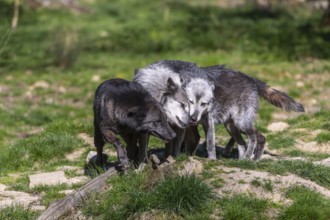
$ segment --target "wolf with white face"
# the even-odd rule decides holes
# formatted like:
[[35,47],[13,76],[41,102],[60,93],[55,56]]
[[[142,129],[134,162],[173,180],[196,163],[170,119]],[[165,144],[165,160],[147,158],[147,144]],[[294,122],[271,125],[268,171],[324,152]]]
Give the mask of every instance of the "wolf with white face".
[[136,70],[134,80],[143,86],[163,107],[168,119],[169,123],[176,126],[180,128],[184,128],[188,126],[190,122],[189,112],[189,101],[186,92],[182,88],[183,81],[181,77],[177,74],[173,72],[173,70],[164,65],[160,62],[157,62],[146,67],[138,70]]
[[176,126],[180,128],[184,128],[188,126],[190,121],[189,114],[189,107],[188,99],[185,93],[182,89],[181,87],[174,83],[174,81],[170,77],[167,82],[167,87],[169,92],[165,94],[162,98],[161,102],[160,102],[166,113],[169,123]]
[[201,120],[202,116],[206,114],[211,111],[213,102],[213,97],[214,84],[211,82],[205,79],[199,78],[190,78],[189,82],[185,85],[185,91],[186,91],[190,106],[190,110],[189,115],[190,117],[190,121],[192,125],[197,125],[197,123]]

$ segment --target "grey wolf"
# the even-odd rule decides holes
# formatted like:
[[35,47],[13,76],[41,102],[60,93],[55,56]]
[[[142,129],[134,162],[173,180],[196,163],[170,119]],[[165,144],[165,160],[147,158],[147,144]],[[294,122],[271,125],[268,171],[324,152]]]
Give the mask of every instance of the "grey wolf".
[[[208,114],[211,112],[213,101],[213,91],[215,87],[214,84],[204,72],[203,69],[199,68],[195,63],[183,61],[175,60],[164,60],[160,62],[168,68],[172,70],[174,74],[178,74],[181,80],[181,86],[187,96],[189,104],[189,112],[190,124],[185,127],[196,126],[203,116],[206,120],[203,126],[207,128],[207,137],[208,159],[216,159],[216,155],[214,145],[215,145],[214,130],[214,125],[213,118]],[[180,149],[176,144],[171,155],[175,156],[179,153]],[[183,144],[186,149],[188,149],[188,143],[186,142],[181,143],[180,147]],[[170,109],[173,111],[174,109]]]
[[184,139],[185,129],[190,124],[189,109],[190,109],[189,102],[187,95],[183,88],[185,83],[184,79],[176,72],[185,71],[185,66],[172,65],[167,61],[160,61],[136,70],[135,73],[134,81],[142,85],[162,106],[167,116],[169,122],[176,135],[174,139],[166,144],[165,156],[171,155],[176,156]]
[[[265,83],[255,78],[246,75],[238,71],[225,68],[223,65],[215,65],[201,68],[214,83],[215,87],[214,94],[214,99],[212,112],[212,116],[215,124],[224,124],[228,132],[232,137],[224,150],[227,155],[236,141],[238,145],[239,155],[239,159],[253,159],[257,160],[261,158],[264,150],[265,138],[254,126],[255,117],[259,107],[259,96],[260,96],[275,106],[288,111],[304,112],[303,106],[295,101],[285,93],[272,88]],[[247,145],[242,136],[242,134],[246,135],[248,141]],[[196,131],[189,131],[194,135],[198,134],[196,128],[192,127]],[[207,128],[203,126],[204,132],[208,132]],[[206,118],[202,118],[202,121],[208,120]],[[198,138],[193,137],[195,141]],[[186,138],[192,138],[187,136],[186,136]],[[193,145],[196,146],[197,142]]]
[[[146,147],[145,138],[150,133],[163,140],[168,141],[174,138],[175,134],[168,124],[166,115],[160,104],[139,84],[135,82],[131,82],[121,79],[111,79],[100,84],[96,90],[93,107],[94,113],[94,143],[97,150],[97,164],[103,164],[102,154],[103,148],[106,142],[111,143],[115,148],[117,152],[117,156],[123,168],[129,167],[129,159],[143,161],[146,155]],[[117,136],[118,133],[122,136],[127,145],[127,153],[120,140]],[[140,145],[138,150],[137,141]]]

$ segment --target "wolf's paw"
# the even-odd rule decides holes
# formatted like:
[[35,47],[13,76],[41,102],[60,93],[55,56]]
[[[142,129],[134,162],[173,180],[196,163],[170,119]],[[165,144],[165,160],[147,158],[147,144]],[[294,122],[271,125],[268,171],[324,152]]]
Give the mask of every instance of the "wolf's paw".
[[216,159],[216,154],[215,153],[213,154],[214,153],[208,155],[208,159],[212,160],[216,160],[217,158]]
[[130,165],[129,161],[127,157],[120,157],[119,160],[120,161],[120,165],[121,169],[126,170],[130,167]]

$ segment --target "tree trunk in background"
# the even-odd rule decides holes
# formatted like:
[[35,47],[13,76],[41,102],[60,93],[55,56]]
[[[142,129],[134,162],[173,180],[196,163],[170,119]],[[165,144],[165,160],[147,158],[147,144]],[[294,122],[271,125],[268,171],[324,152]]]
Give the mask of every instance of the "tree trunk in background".
[[18,22],[19,14],[19,10],[20,2],[19,0],[15,0],[14,9],[14,13],[11,26],[13,30],[15,30],[17,26]]

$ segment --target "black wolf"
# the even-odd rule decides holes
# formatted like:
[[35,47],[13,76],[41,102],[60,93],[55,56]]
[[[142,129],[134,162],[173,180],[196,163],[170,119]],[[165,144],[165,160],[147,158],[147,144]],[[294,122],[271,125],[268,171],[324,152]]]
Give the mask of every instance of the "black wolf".
[[[128,159],[134,160],[145,161],[147,143],[145,142],[148,132],[166,141],[173,139],[176,135],[169,126],[166,115],[160,104],[139,84],[135,82],[131,82],[121,79],[111,79],[100,84],[95,93],[94,103],[93,107],[94,113],[94,143],[97,150],[97,164],[103,164],[102,157],[103,146],[107,142],[112,144],[116,149],[118,159],[123,167],[127,168],[129,163]],[[120,134],[127,144],[127,153],[118,137],[117,138],[116,134]],[[139,142],[139,150],[136,142]]]
[[[212,114],[215,124],[224,124],[228,132],[232,137],[225,149],[225,154],[228,154],[235,142],[237,142],[239,151],[239,159],[253,159],[257,160],[261,158],[264,150],[265,138],[254,126],[254,121],[259,105],[259,96],[262,97],[273,105],[288,111],[304,112],[303,106],[295,101],[285,93],[272,88],[265,83],[255,78],[246,75],[238,71],[228,69],[223,65],[218,65],[214,66],[202,67],[204,71],[213,82],[215,86],[213,107]],[[195,137],[198,133],[196,127],[189,128],[195,130],[188,132],[193,138],[186,136],[186,139],[199,140]],[[241,135],[241,134],[245,134],[248,140],[248,144],[247,145]],[[208,128],[204,126],[204,131],[207,133]],[[194,147],[199,143],[195,142]],[[201,124],[207,124],[206,122]]]

